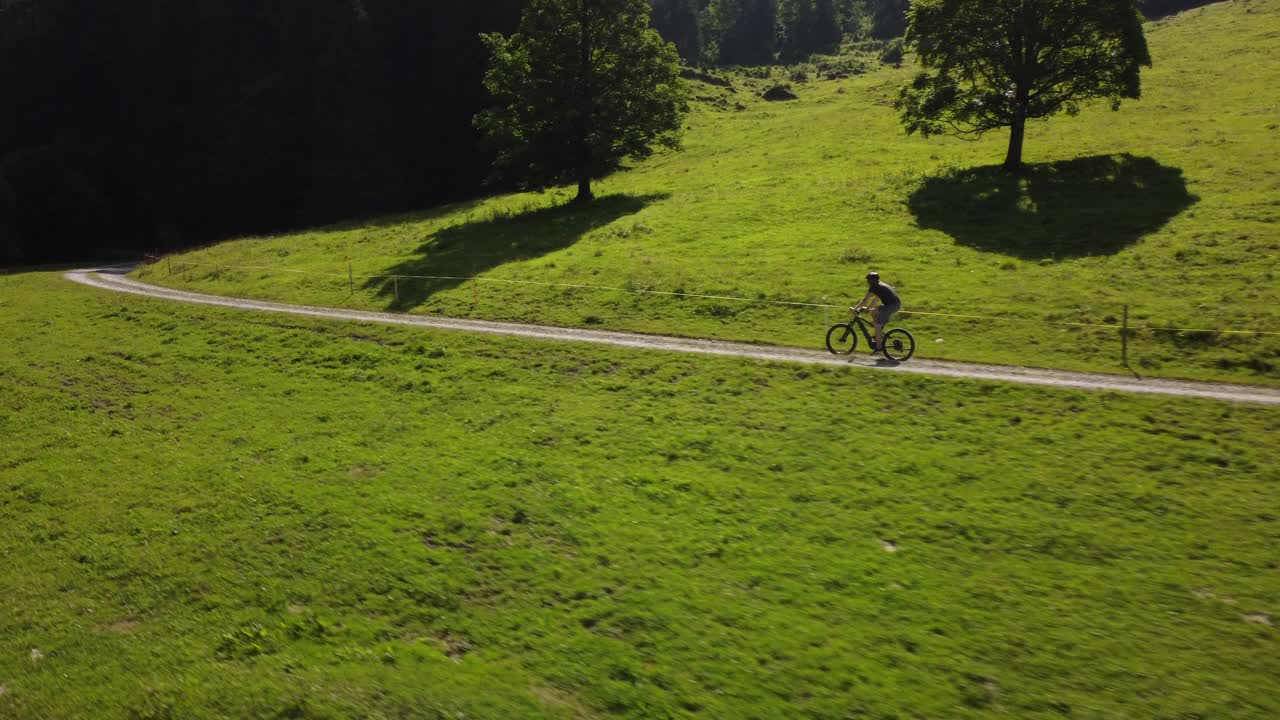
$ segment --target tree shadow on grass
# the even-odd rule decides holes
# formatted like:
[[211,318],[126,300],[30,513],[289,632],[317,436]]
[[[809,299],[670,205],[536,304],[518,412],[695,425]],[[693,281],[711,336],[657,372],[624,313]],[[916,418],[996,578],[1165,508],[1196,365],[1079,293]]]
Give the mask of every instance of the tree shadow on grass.
[[510,216],[500,215],[491,219],[447,227],[429,236],[416,251],[417,256],[383,270],[380,277],[369,279],[363,286],[389,301],[388,309],[404,311],[417,307],[434,295],[464,283],[471,277],[510,262],[538,257],[570,246],[593,230],[640,211],[665,195],[634,195],[621,194],[601,197],[587,204],[570,203]]
[[438,219],[451,215],[465,213],[474,209],[484,202],[485,198],[477,198],[424,209],[410,210],[388,214],[384,213],[369,218],[355,218],[323,226],[319,229],[329,231],[367,230],[371,228],[392,227],[415,224]]
[[980,250],[1036,260],[1113,254],[1155,231],[1199,199],[1188,193],[1181,169],[1164,166],[1152,158],[1125,155],[1097,156],[1027,166],[1022,174],[1007,174],[998,166],[961,170],[928,179],[907,201],[920,227],[946,232],[960,244]]

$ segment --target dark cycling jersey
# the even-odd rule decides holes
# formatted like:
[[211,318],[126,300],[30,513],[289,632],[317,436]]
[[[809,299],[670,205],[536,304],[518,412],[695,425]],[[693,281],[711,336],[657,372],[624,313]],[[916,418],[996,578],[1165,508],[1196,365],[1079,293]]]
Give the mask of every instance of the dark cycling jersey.
[[878,297],[884,306],[893,306],[902,304],[895,290],[889,285],[882,282],[874,285],[870,286],[870,291]]

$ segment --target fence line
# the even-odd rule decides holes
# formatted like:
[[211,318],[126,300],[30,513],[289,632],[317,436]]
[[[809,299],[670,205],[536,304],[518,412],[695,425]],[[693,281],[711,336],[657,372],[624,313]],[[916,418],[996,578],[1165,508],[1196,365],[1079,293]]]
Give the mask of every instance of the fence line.
[[[755,298],[585,284],[561,283],[467,276],[405,275],[368,275],[349,273],[329,273],[297,270],[276,266],[236,265],[179,260],[179,273],[184,266],[211,267],[216,269],[261,270],[311,276],[346,279],[353,285],[354,278],[369,280],[383,279],[394,281],[398,296],[398,281],[411,279],[479,282],[588,290],[607,291],[697,299],[703,299],[825,309],[841,309],[849,306],[830,304]],[[1167,327],[1151,326],[1140,328],[1117,324],[1077,322],[1015,317],[959,314],[910,310],[901,310],[904,315],[995,321],[1035,323],[1063,326],[1121,330],[1130,333],[1141,331],[1174,332],[1280,336],[1280,331]],[[158,257],[148,256],[148,261],[159,261]]]

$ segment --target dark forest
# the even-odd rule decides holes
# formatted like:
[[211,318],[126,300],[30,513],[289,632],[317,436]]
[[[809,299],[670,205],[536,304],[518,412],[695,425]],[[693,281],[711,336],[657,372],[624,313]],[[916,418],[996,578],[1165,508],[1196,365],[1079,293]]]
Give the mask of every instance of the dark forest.
[[[512,32],[519,19],[521,0],[200,0],[87,3],[82,0],[0,0],[0,223],[0,263],[64,260],[168,250],[243,233],[262,233],[444,202],[480,193],[490,163],[478,146],[471,118],[485,105],[481,80],[486,64],[480,32]],[[894,37],[905,29],[906,0],[653,0],[655,24],[691,64],[768,64],[836,50],[841,38]],[[1200,3],[1192,0],[1150,0],[1147,13],[1155,15]]]
[[474,142],[470,119],[482,102],[483,50],[477,37],[481,31],[511,31],[518,20],[519,0],[476,0],[465,3],[410,0],[207,0],[85,3],[80,0],[0,0],[0,82],[8,111],[0,114],[0,254],[43,260],[169,248],[212,240],[231,233],[261,232],[446,201],[476,191],[487,167]]

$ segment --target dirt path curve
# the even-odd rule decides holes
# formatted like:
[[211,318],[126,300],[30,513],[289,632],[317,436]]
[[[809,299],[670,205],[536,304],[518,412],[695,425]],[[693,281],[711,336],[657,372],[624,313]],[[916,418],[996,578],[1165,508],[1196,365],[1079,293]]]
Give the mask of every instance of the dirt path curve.
[[370,323],[380,323],[551,340],[596,343],[622,347],[747,358],[758,360],[840,366],[947,377],[956,377],[1081,389],[1170,395],[1280,405],[1280,390],[1260,387],[1157,379],[1141,379],[1110,375],[915,359],[903,365],[861,354],[852,358],[835,356],[824,351],[729,342],[464,319],[305,306],[194,293],[142,283],[123,277],[129,268],[99,268],[70,271],[64,276],[75,282],[104,289],[181,302]]

